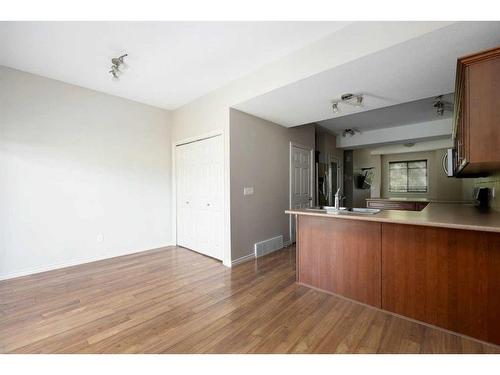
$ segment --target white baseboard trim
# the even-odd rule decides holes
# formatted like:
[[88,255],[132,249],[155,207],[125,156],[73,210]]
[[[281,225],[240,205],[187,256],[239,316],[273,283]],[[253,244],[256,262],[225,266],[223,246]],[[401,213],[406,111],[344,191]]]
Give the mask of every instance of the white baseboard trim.
[[231,266],[234,266],[251,260],[255,258],[254,252],[234,260],[231,262]]
[[109,259],[122,256],[158,249],[171,246],[176,246],[175,244],[167,243],[167,244],[160,246],[145,250],[136,250],[126,251],[122,253],[118,254],[106,254],[101,256],[87,257],[78,258],[63,262],[59,262],[41,266],[23,269],[18,271],[8,273],[4,273],[0,274],[0,280],[5,280],[19,277],[26,276],[58,269],[89,263],[101,260]]

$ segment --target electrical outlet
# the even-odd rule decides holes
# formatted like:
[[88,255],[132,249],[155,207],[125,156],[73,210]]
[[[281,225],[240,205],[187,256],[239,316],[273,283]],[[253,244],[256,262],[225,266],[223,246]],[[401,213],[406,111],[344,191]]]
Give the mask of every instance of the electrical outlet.
[[103,234],[99,234],[98,236],[97,234],[97,242],[100,243],[104,241],[104,237]]
[[252,187],[245,187],[243,192],[245,196],[248,195],[253,195],[254,193],[254,188]]

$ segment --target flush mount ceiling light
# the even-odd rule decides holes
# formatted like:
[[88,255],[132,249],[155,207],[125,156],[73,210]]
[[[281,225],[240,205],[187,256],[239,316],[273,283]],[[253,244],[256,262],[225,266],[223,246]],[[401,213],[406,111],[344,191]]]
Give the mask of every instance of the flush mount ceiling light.
[[358,133],[362,133],[361,132],[359,129],[353,128],[347,128],[342,131],[342,137],[351,137]]
[[339,100],[334,100],[332,103],[332,107],[333,113],[337,113],[340,112],[339,104],[342,103],[354,106],[361,107],[363,104],[363,94],[356,94],[346,93],[348,94],[343,94]]
[[124,58],[128,56],[128,54],[125,54],[118,57],[112,58],[111,61],[112,64],[110,68],[109,72],[113,77],[114,79],[118,79],[120,74],[122,73],[120,69],[120,66],[124,65]]
[[443,95],[440,95],[435,98],[435,103],[434,101],[433,107],[436,108],[436,112],[438,116],[443,116],[445,110],[452,111],[453,107],[452,103],[443,100]]

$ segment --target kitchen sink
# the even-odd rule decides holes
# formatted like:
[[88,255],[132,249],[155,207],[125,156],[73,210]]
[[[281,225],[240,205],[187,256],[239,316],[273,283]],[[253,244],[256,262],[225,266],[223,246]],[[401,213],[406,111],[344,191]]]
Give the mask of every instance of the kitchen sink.
[[307,211],[324,212],[326,212],[326,209],[320,208],[316,208],[310,207],[312,208],[306,208]]
[[380,212],[381,211],[380,209],[368,208],[354,208],[340,207],[340,209],[336,210],[335,210],[333,206],[324,206],[323,208],[321,207],[310,207],[305,209],[309,211],[320,212],[333,213],[337,214],[338,213],[347,214],[351,213],[366,214],[376,214]]
[[349,211],[349,212],[365,214],[376,214],[380,212],[381,211],[380,209],[368,208],[351,208],[347,210]]

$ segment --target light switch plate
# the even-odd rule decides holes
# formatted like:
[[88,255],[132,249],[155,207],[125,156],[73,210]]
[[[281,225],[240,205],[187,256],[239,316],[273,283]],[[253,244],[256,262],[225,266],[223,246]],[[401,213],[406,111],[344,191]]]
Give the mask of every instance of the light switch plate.
[[248,195],[253,195],[254,193],[254,188],[252,187],[244,187],[244,192],[243,192],[245,196]]

